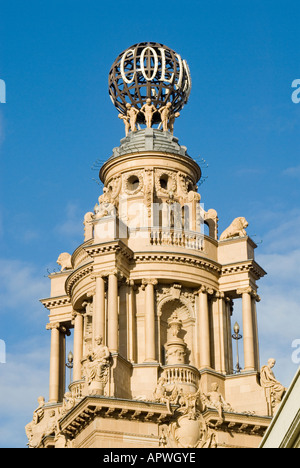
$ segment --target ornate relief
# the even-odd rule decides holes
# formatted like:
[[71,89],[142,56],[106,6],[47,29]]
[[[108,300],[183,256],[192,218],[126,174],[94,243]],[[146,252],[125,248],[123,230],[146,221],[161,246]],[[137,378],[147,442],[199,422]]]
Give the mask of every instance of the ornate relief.
[[176,408],[174,415],[177,419],[168,425],[161,426],[160,431],[160,444],[167,448],[216,448],[216,434],[208,422],[206,422],[202,414],[205,409],[205,406],[202,401],[203,399],[199,389],[196,393],[184,394],[179,391],[179,395],[177,399],[178,408]]
[[187,318],[194,318],[195,295],[194,290],[183,287],[179,284],[175,283],[170,286],[160,284],[156,291],[157,313],[159,315],[161,315],[163,305],[169,302],[176,300],[180,301],[185,306],[187,314]]
[[143,171],[141,170],[136,170],[123,175],[123,182],[122,184],[123,188],[123,192],[130,196],[131,196],[135,195],[143,190],[144,186],[144,182]]
[[157,195],[160,195],[169,196],[170,192],[171,192],[176,195],[177,187],[177,179],[176,172],[175,172],[164,170],[157,169],[155,172],[155,190]]
[[85,379],[87,387],[87,395],[103,395],[105,386],[108,382],[110,365],[110,353],[107,347],[102,344],[102,337],[96,337],[95,342],[95,346],[93,351],[84,356],[82,360],[83,372]]

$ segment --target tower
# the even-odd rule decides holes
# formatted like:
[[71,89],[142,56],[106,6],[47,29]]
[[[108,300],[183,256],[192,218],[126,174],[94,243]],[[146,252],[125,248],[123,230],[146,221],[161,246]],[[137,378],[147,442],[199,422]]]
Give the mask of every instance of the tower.
[[[51,334],[49,400],[41,398],[32,420],[26,427],[30,447],[75,447],[174,448],[257,447],[285,390],[272,380],[272,365],[264,366],[264,379],[260,378],[259,348],[256,311],[258,280],[266,274],[255,260],[255,244],[246,233],[248,223],[244,217],[237,217],[219,237],[218,230],[218,215],[214,209],[204,210],[197,185],[201,177],[201,168],[174,135],[174,124],[189,97],[191,87],[190,68],[180,55],[162,44],[141,42],[119,54],[109,73],[109,94],[125,126],[125,136],[101,168],[99,176],[105,187],[93,210],[85,214],[83,241],[72,254],[62,253],[58,259],[62,271],[51,275],[51,295],[41,301],[49,311],[48,328]],[[242,298],[244,367],[235,372],[232,344],[232,309],[235,298]],[[65,337],[73,334],[73,378],[67,389],[65,375]],[[204,234],[203,225],[208,225],[208,235]]]

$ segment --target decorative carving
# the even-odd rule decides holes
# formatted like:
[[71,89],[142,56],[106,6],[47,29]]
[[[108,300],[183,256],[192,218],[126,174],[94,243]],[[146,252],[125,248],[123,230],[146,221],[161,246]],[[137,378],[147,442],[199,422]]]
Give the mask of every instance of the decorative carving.
[[209,426],[203,417],[202,412],[204,408],[202,401],[203,397],[201,396],[200,389],[196,393],[184,394],[181,391],[178,400],[179,408],[176,409],[175,415],[178,418],[168,426],[165,425],[161,427],[161,433],[160,442],[163,446],[173,448],[214,448],[217,446],[216,441],[216,434]]
[[220,241],[223,240],[236,237],[243,237],[247,236],[247,233],[245,229],[248,227],[248,223],[246,219],[243,217],[239,217],[234,219],[234,220],[227,229],[224,230],[220,237]]
[[165,377],[161,376],[158,381],[153,396],[153,401],[166,404],[168,412],[172,414],[171,405],[172,404],[176,405],[178,403],[179,393],[177,388],[174,384],[171,389],[171,390],[168,391],[166,387],[167,381]]
[[178,336],[179,333],[182,327],[182,321],[178,317],[176,310],[171,316],[168,321],[171,336],[169,338],[165,346],[166,352],[166,357],[167,365],[175,365],[185,364],[186,345],[183,339]]
[[207,407],[217,409],[219,418],[217,424],[218,425],[222,423],[224,419],[223,414],[223,410],[233,412],[233,410],[231,406],[225,401],[221,393],[218,391],[219,387],[217,383],[214,381],[211,385],[211,389],[210,393],[204,394],[204,398],[203,400]]
[[61,418],[71,410],[75,405],[76,401],[71,392],[66,392],[64,395],[63,402],[60,414],[60,418]]
[[156,192],[158,195],[163,194],[161,195],[169,196],[170,191],[174,193],[176,193],[177,187],[176,173],[171,171],[161,170],[156,170],[155,173],[155,188]]
[[116,209],[116,203],[111,194],[110,190],[106,187],[104,187],[103,190],[103,194],[99,196],[98,200],[99,204],[99,205],[96,204],[94,208],[95,215],[94,219],[100,219],[106,216],[111,216],[115,215]]
[[123,189],[126,194],[131,196],[136,194],[142,190],[144,186],[144,183],[142,171],[134,171],[123,175]]
[[57,260],[57,262],[61,267],[61,271],[72,269],[71,255],[69,253],[65,252],[64,252],[60,254]]
[[87,212],[84,217],[84,223],[83,221],[84,227],[84,240],[86,241],[92,238],[93,236],[93,226],[92,222],[94,218],[94,213],[90,212]]
[[110,363],[110,354],[109,350],[106,346],[102,344],[102,337],[95,337],[95,347],[93,352],[89,353],[83,358],[82,363],[83,367],[83,371],[88,388],[88,394],[94,394],[103,395],[105,386],[108,380],[109,375]]
[[276,380],[275,376],[272,370],[277,360],[270,358],[267,365],[265,365],[261,368],[260,375],[260,385],[265,389],[265,393],[267,401],[271,415],[273,415],[276,410],[279,403],[281,402],[282,398],[286,391],[286,389],[280,382]]

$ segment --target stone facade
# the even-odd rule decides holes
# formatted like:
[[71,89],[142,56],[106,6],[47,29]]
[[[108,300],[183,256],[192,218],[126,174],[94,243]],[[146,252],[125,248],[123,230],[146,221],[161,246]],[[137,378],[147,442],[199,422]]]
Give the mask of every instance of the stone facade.
[[[257,293],[257,281],[266,274],[255,260],[255,243],[246,235],[247,221],[239,216],[220,237],[218,231],[218,215],[214,209],[204,210],[197,186],[202,170],[170,132],[148,128],[129,133],[100,170],[100,178],[104,184],[104,190],[93,210],[84,216],[84,242],[70,255],[60,256],[61,272],[50,275],[51,285],[50,297],[41,301],[49,311],[48,327],[51,338],[49,401],[41,400],[32,420],[26,427],[30,447],[160,447],[169,448],[258,447],[275,410],[270,403],[270,392],[261,384],[256,306],[260,299]],[[244,366],[240,373],[234,373],[231,318],[233,301],[242,297]],[[65,337],[71,333],[73,337],[73,382],[65,389]],[[202,222],[208,226],[208,235],[203,235]]]

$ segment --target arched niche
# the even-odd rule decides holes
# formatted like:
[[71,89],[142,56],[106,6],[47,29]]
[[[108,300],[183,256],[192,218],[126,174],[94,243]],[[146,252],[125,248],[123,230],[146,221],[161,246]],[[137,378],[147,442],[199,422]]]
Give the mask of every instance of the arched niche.
[[181,296],[177,298],[173,296],[167,296],[161,300],[158,306],[158,322],[159,332],[160,362],[164,365],[166,364],[165,359],[164,347],[170,336],[170,330],[168,324],[168,320],[175,311],[177,315],[182,322],[182,327],[178,336],[183,339],[187,346],[186,350],[185,363],[186,364],[194,365],[194,357],[192,353],[195,333],[195,320],[193,308],[193,305],[188,298]]

